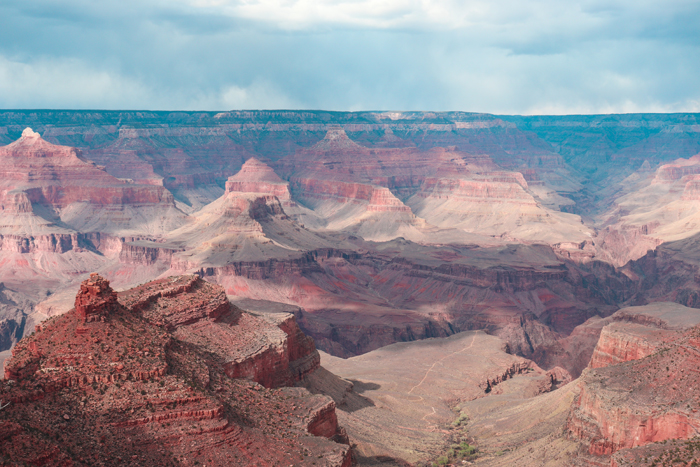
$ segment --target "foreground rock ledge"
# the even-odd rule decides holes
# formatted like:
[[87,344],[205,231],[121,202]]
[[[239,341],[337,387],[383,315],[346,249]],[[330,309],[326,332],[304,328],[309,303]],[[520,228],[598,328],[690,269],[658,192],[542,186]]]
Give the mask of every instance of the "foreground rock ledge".
[[5,366],[5,381],[0,381],[0,398],[6,406],[0,413],[0,463],[43,465],[296,465],[350,466],[350,450],[345,433],[337,424],[334,402],[328,397],[312,395],[302,388],[285,387],[318,368],[318,354],[311,340],[301,333],[290,315],[283,314],[273,319],[255,316],[230,305],[222,289],[195,276],[183,276],[157,280],[117,295],[99,275],[93,275],[81,285],[74,310],[42,323],[31,336],[19,342]]

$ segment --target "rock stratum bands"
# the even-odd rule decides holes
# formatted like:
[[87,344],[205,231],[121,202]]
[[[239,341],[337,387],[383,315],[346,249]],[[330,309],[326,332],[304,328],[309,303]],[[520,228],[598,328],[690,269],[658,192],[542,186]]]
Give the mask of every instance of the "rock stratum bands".
[[691,453],[677,458],[692,464],[692,438],[697,428],[694,365],[697,344],[695,310],[700,307],[700,209],[700,124],[696,114],[535,117],[497,116],[460,112],[110,112],[0,111],[0,270],[0,360],[7,358],[0,416],[1,462],[58,465],[345,465],[352,461],[344,426],[355,445],[354,458],[360,465],[474,461],[489,465],[651,465],[664,459],[665,442]]
[[205,282],[195,276],[180,276],[151,282],[118,294],[112,290],[109,283],[96,274],[82,284],[72,311],[38,325],[35,332],[13,348],[12,357],[5,363],[5,380],[0,385],[0,397],[4,407],[0,424],[2,461],[14,465],[25,463],[47,465],[165,465],[198,463],[212,465],[280,465],[292,459],[298,465],[350,466],[349,446],[334,442],[348,440],[336,419],[333,400],[289,387],[319,368],[319,356],[311,340],[300,331],[291,315],[254,316],[231,305],[220,287]]

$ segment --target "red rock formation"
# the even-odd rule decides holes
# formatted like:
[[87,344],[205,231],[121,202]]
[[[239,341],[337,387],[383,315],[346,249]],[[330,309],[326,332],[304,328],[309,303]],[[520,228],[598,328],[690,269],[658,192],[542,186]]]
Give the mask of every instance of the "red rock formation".
[[90,273],[90,279],[83,281],[80,287],[80,291],[77,295],[75,301],[75,309],[81,319],[85,322],[90,322],[100,320],[104,320],[110,313],[114,311],[117,303],[117,296],[110,286],[108,281],[104,279],[96,273]]
[[[2,416],[14,420],[22,420],[22,424],[0,420],[0,450],[3,462],[15,465],[31,462],[41,465],[197,465],[285,465],[290,462],[308,467],[321,461],[328,466],[349,467],[351,462],[349,447],[326,439],[347,440],[337,422],[333,403],[328,397],[314,396],[299,388],[266,389],[255,383],[227,376],[227,364],[222,358],[236,351],[241,359],[257,360],[257,333],[269,334],[273,326],[281,336],[290,336],[277,350],[285,351],[299,362],[315,351],[313,343],[299,332],[288,315],[280,316],[282,329],[231,307],[221,289],[191,276],[163,279],[123,293],[115,305],[106,281],[95,275],[83,285],[76,301],[88,308],[88,316],[109,312],[110,320],[84,320],[78,309],[47,321],[31,336],[19,342],[5,368],[6,381],[0,381],[0,398],[3,402]],[[279,380],[274,374],[284,368],[260,366],[259,377]],[[300,377],[318,367],[293,365]],[[234,339],[221,340],[226,328],[238,329],[227,334]],[[247,318],[255,320],[251,325],[244,325]]]
[[[581,392],[572,410],[567,427],[571,436],[583,440],[588,446],[588,452],[598,456],[609,455],[619,450],[671,439],[686,439],[694,436],[700,426],[700,418],[685,404],[697,400],[695,380],[688,381],[694,373],[683,374],[692,368],[686,365],[682,371],[668,359],[651,359],[628,367],[616,366],[607,367],[610,371],[593,370],[585,375]],[[663,370],[666,365],[675,367],[672,375],[664,374]],[[640,376],[647,381],[638,381]]]
[[664,331],[637,324],[613,322],[602,329],[599,340],[595,348],[589,364],[590,368],[598,368],[643,358],[655,352],[664,342],[664,338],[668,333]]
[[182,276],[175,278],[161,279],[119,294],[119,301],[126,307],[139,312],[150,322],[170,330],[183,342],[189,342],[220,356],[224,362],[224,370],[229,377],[251,379],[267,387],[290,386],[318,368],[320,359],[312,339],[304,335],[298,327],[293,315],[287,314],[258,317],[245,313],[230,304],[222,287],[204,281],[197,276]]
[[272,168],[255,158],[252,158],[245,162],[238,173],[230,177],[226,183],[226,193],[237,192],[258,193],[276,196],[283,204],[291,202],[291,196],[288,187],[288,183],[284,182],[274,171]]
[[153,281],[119,294],[119,303],[132,310],[138,312],[147,320],[153,324],[170,329],[197,322],[204,319],[216,320],[225,314],[231,313],[231,307],[222,289],[203,281],[197,276],[180,276]]
[[[350,139],[342,128],[328,130],[325,138],[312,147],[299,151],[277,163],[279,170],[289,179],[292,193],[326,220],[325,228],[352,232],[369,240],[384,240],[401,236],[423,242],[443,242],[433,234],[418,235],[414,232],[385,226],[370,229],[361,224],[369,222],[379,224],[378,220],[368,220],[367,212],[400,212],[409,216],[394,221],[392,225],[407,224],[418,230],[425,229],[426,225],[417,223],[412,214],[434,226],[444,229],[461,229],[481,235],[506,235],[546,242],[584,241],[588,232],[577,216],[552,212],[542,206],[529,190],[528,184],[519,172],[508,172],[499,167],[485,154],[469,154],[454,147],[420,150],[416,148],[381,148],[361,146]],[[492,209],[493,203],[500,203],[499,209]]]
[[[150,186],[128,185],[106,173],[103,169],[83,159],[80,151],[69,147],[53,145],[42,139],[38,134],[27,128],[19,140],[7,146],[0,147],[0,176],[3,186],[7,191],[5,197],[17,212],[22,212],[21,205],[28,209],[27,202],[43,204],[57,208],[62,208],[74,202],[88,202],[99,205],[122,204],[148,204],[173,203],[172,195],[162,188]],[[14,201],[9,200],[8,196],[14,196]]]
[[[654,305],[639,308],[651,311],[636,313],[632,307],[616,313],[618,320],[604,328],[591,361],[591,368],[584,372],[581,379],[581,392],[570,413],[567,426],[570,437],[583,440],[589,455],[608,456],[620,450],[632,448],[670,439],[686,439],[695,436],[700,426],[700,419],[695,408],[698,399],[697,370],[700,359],[700,327],[692,327],[686,332],[678,331],[680,325],[688,325],[689,318],[678,305],[667,304],[652,311]],[[694,320],[698,321],[700,314],[696,312]]]

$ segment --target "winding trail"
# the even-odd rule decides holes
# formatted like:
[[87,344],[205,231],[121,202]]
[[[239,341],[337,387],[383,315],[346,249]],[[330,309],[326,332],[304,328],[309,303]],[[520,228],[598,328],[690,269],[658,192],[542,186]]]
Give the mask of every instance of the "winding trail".
[[[472,338],[471,343],[467,346],[460,350],[456,351],[444,356],[438,360],[435,361],[432,365],[426,372],[424,376],[420,382],[411,388],[407,394],[412,394],[414,390],[421,386],[427,378],[430,372],[432,372],[434,368],[437,364],[450,357],[463,352],[471,348],[475,342],[476,334],[474,334]],[[421,398],[418,400],[423,400],[423,396],[418,396]],[[411,402],[419,402],[417,400]]]
[[[413,386],[406,395],[412,395],[413,391],[420,387],[426,380],[437,364],[440,363],[446,359],[455,355],[466,351],[472,347],[475,341],[477,333],[475,333],[472,337],[470,344],[459,350],[446,355],[434,362],[424,375],[420,382]],[[421,420],[429,424],[427,428],[433,431],[437,431],[447,433],[447,431],[438,429],[437,425],[432,424],[426,419],[431,416],[437,413],[434,407],[431,406],[432,411],[423,416]],[[409,402],[416,403],[424,401],[423,396],[416,395],[417,399],[413,400],[409,399]]]

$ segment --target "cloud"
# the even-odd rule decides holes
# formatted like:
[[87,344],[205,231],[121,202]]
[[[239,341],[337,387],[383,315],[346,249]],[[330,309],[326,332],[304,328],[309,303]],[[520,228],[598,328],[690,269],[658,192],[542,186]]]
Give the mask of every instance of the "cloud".
[[244,88],[234,85],[228,86],[221,93],[219,108],[236,109],[289,109],[298,108],[299,105],[276,89],[274,86],[267,83],[257,82],[246,88]]
[[130,0],[93,2],[89,0],[5,0],[0,6],[0,107],[132,108],[226,110],[234,108],[308,108],[338,110],[461,110],[500,113],[565,113],[646,110],[691,111],[697,109],[700,91],[696,83],[700,67],[700,3],[689,1],[580,0],[572,2],[549,0],[441,0]]
[[149,93],[137,82],[121,76],[114,76],[104,71],[92,69],[86,64],[76,59],[46,59],[31,63],[24,63],[10,60],[0,55],[0,94],[3,106],[7,108],[29,107],[34,108],[87,108],[112,107],[121,105],[138,107],[138,103],[147,100]]

